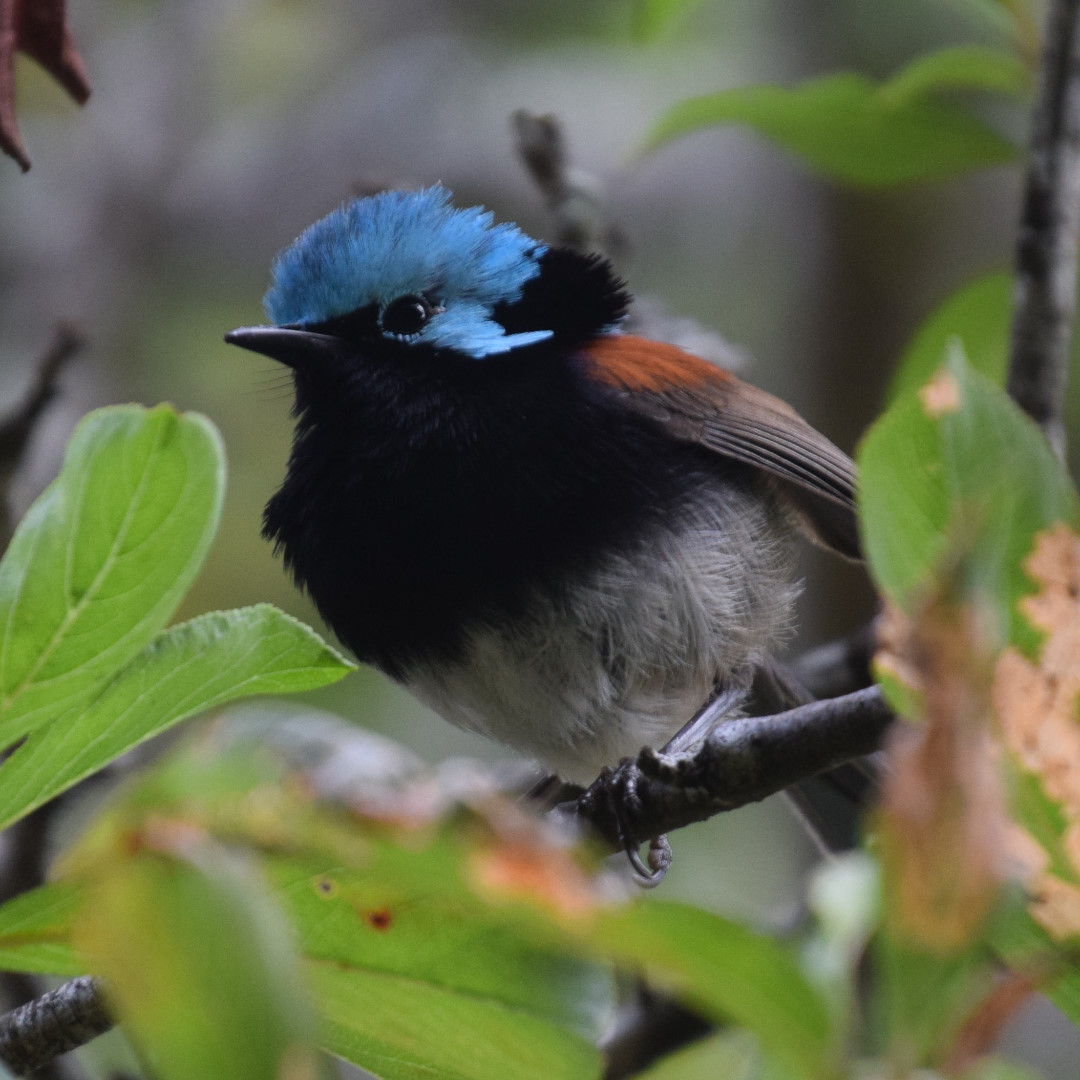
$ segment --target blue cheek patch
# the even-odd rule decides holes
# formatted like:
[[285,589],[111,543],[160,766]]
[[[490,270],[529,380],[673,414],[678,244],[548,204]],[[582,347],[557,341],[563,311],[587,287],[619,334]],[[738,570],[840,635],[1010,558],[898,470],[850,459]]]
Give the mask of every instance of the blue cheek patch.
[[416,340],[441,348],[450,348],[477,359],[533,344],[553,337],[551,330],[542,330],[508,335],[503,327],[490,317],[488,307],[474,301],[458,301],[432,318]]

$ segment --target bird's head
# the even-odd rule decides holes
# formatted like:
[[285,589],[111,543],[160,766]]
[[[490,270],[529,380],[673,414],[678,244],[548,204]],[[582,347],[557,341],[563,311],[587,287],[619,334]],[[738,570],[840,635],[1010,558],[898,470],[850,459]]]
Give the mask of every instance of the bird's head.
[[612,328],[623,316],[630,299],[605,260],[539,244],[512,224],[496,224],[483,208],[454,209],[448,190],[438,186],[412,192],[389,191],[343,204],[307,229],[277,257],[264,306],[273,325],[237,329],[225,340],[271,357],[301,371],[375,361],[406,364],[422,356],[437,363],[440,357],[480,362],[540,346],[570,346]]

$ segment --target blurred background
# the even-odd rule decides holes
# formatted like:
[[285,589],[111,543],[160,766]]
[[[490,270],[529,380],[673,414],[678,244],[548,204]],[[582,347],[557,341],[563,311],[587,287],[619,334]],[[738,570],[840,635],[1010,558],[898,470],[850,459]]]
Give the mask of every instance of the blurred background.
[[[514,109],[554,114],[563,125],[572,162],[591,177],[625,243],[618,265],[637,293],[722,335],[745,354],[744,376],[783,397],[848,452],[880,409],[883,390],[907,340],[934,306],[965,281],[1010,265],[1021,178],[1015,167],[982,171],[948,183],[862,193],[816,179],[794,158],[747,131],[730,128],[696,133],[647,156],[641,150],[649,128],[668,105],[688,96],[748,83],[796,81],[844,68],[883,78],[919,53],[951,44],[1005,41],[992,0],[715,0],[688,4],[656,34],[641,35],[640,6],[627,0],[217,0],[68,0],[68,15],[94,90],[81,111],[33,63],[20,57],[17,72],[21,127],[34,167],[28,175],[0,159],[0,404],[19,395],[58,318],[74,321],[90,343],[65,374],[61,397],[39,430],[17,490],[22,508],[55,473],[66,437],[82,412],[109,402],[166,400],[208,414],[223,432],[230,462],[229,493],[219,539],[180,616],[268,600],[321,627],[259,536],[261,508],[282,476],[291,432],[289,383],[272,362],[223,345],[222,334],[259,320],[270,261],[302,228],[357,190],[443,181],[463,205],[482,203],[537,237],[552,236],[553,223],[514,150],[509,118]],[[773,800],[675,836],[676,862],[664,891],[766,923],[791,919],[813,854],[784,804]],[[362,671],[310,701],[399,739],[431,761],[464,753],[493,759],[500,750],[450,728],[371,671]],[[861,626],[873,609],[861,571],[810,553],[797,650]],[[1025,108],[996,102],[982,113],[1020,145],[1025,141]]]

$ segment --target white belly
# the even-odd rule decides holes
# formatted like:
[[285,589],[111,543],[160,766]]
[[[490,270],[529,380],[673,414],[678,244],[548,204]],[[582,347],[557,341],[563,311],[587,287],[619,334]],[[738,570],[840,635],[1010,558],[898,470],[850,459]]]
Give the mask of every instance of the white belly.
[[725,488],[708,507],[658,528],[627,554],[614,557],[559,595],[538,591],[524,614],[510,624],[477,627],[469,634],[463,659],[453,664],[419,665],[404,681],[410,691],[453,724],[488,736],[537,759],[566,779],[587,785],[600,770],[647,745],[659,747],[700,709],[717,687],[747,676],[788,631],[798,586],[793,583],[787,526],[761,501]]

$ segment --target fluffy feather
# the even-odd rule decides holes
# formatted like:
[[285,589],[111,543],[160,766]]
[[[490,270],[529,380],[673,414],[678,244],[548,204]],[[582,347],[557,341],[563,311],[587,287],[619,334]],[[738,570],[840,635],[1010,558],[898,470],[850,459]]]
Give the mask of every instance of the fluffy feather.
[[493,215],[479,208],[457,209],[450,205],[450,193],[439,185],[414,192],[390,191],[345,203],[304,231],[275,261],[264,307],[271,321],[280,325],[316,325],[370,306],[380,308],[409,293],[430,296],[443,310],[434,316],[416,339],[431,346],[452,348],[476,359],[546,339],[552,335],[546,328],[510,335],[490,315],[496,305],[516,302],[525,284],[540,273],[539,261],[546,249],[511,224],[493,224]]
[[662,524],[650,527],[630,550],[610,553],[597,567],[558,588],[538,588],[514,620],[473,626],[459,660],[412,667],[404,681],[407,688],[447,720],[533,756],[568,780],[587,785],[601,769],[647,745],[662,747],[721,686],[749,684],[753,671],[786,635],[798,586],[793,583],[790,537],[777,507],[753,492],[716,480]]

